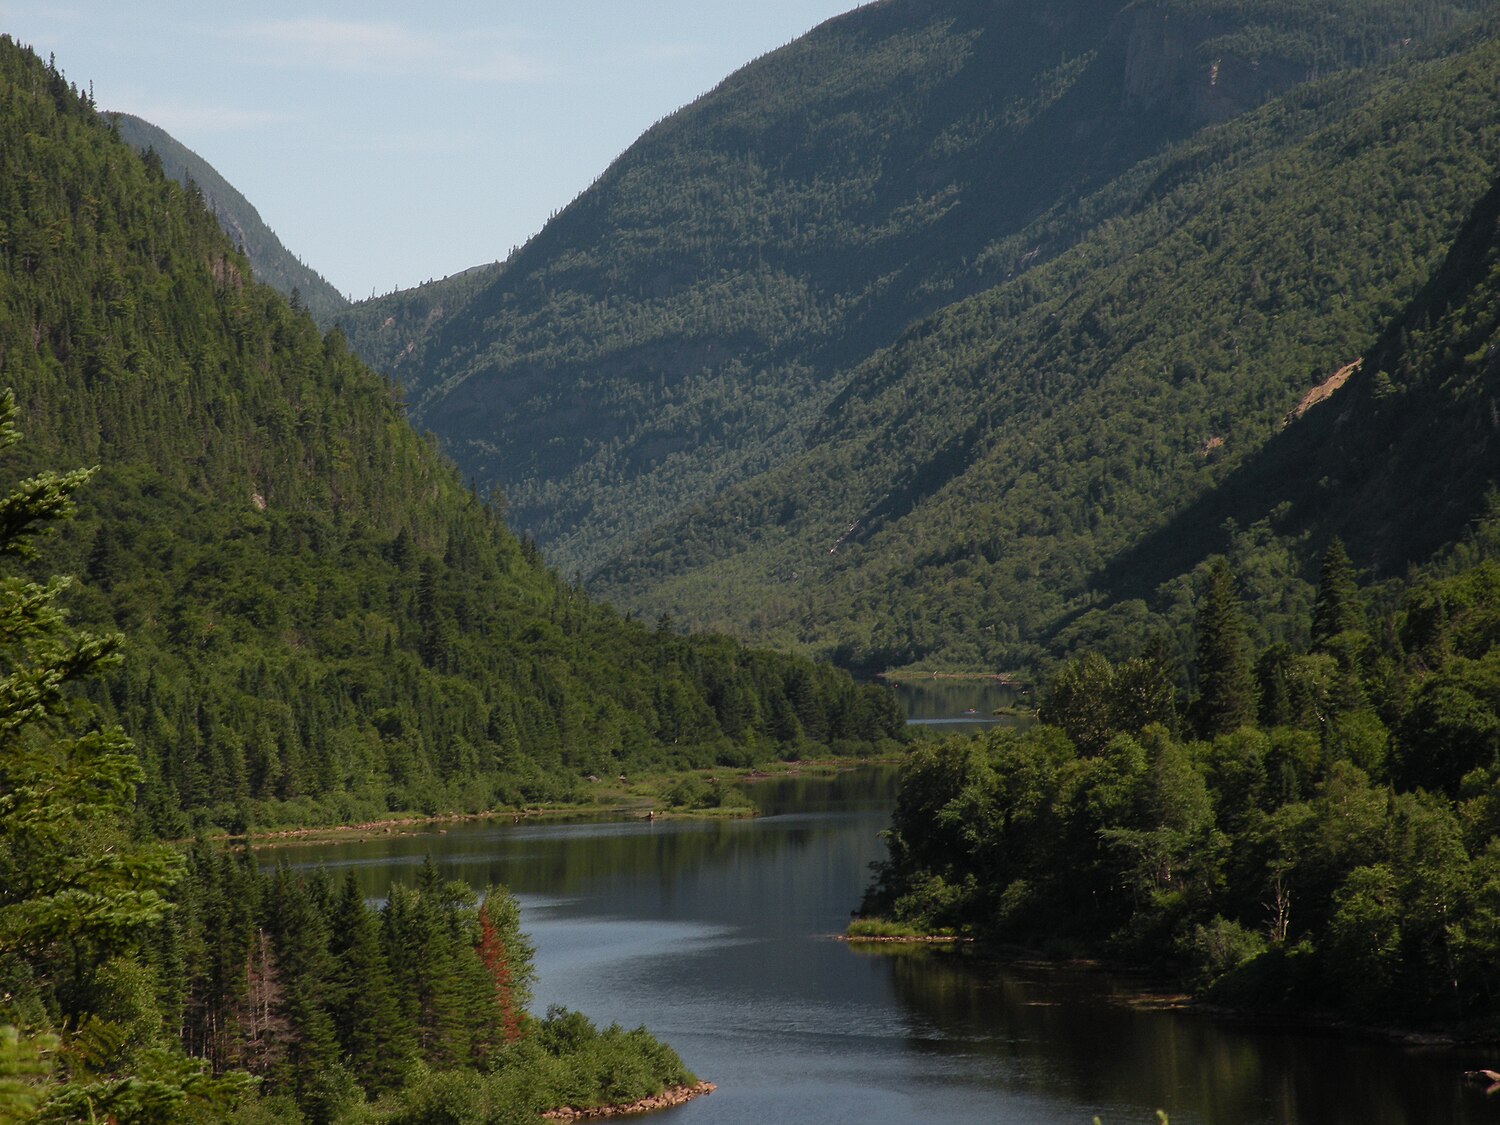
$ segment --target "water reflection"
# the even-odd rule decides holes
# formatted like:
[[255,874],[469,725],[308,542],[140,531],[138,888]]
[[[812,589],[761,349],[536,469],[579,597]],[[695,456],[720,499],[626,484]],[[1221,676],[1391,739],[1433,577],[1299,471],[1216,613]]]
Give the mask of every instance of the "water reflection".
[[645,1022],[682,1052],[690,1066],[721,1085],[717,1094],[662,1115],[676,1124],[802,1122],[812,1125],[899,1125],[919,1121],[1084,1125],[1097,1113],[1110,1125],[1153,1121],[1156,1106],[1171,1110],[1173,1125],[1413,1125],[1500,1121],[1500,1105],[1456,1083],[1459,1069],[1491,1060],[1425,1054],[1301,1033],[1288,1035],[1133,1005],[1132,981],[1084,971],[995,967],[968,957],[907,948],[862,952],[831,940],[859,896],[889,816],[895,774],[888,770],[843,775],[836,780],[786,779],[753,788],[765,816],[753,821],[459,825],[447,832],[290,851],[297,863],[353,868],[369,896],[382,897],[393,882],[413,880],[425,854],[474,886],[503,881],[521,895],[524,923],[538,945],[539,1006],[557,1002],[630,1027]]
[[1293,1122],[1386,1125],[1497,1120],[1497,1105],[1456,1080],[1463,1067],[1475,1065],[1460,1052],[1406,1050],[1302,1030],[1244,1026],[1196,1014],[1163,1011],[1142,1005],[1137,982],[1093,971],[1048,967],[1036,970],[988,965],[969,957],[927,953],[889,960],[897,996],[929,1033],[912,1039],[913,1051],[933,1055],[988,1056],[1006,1091],[1025,1090],[1043,1098],[1065,1089],[1079,1103],[1096,1106],[1106,1120],[1139,1120],[1142,1106],[1168,1107],[1174,1122]]
[[929,677],[891,680],[890,688],[906,714],[908,724],[927,733],[948,734],[986,729],[996,725],[1021,725],[1031,721],[1026,716],[1012,713],[1014,708],[1028,706],[1032,698],[1029,688],[1012,686],[993,678],[960,679]]

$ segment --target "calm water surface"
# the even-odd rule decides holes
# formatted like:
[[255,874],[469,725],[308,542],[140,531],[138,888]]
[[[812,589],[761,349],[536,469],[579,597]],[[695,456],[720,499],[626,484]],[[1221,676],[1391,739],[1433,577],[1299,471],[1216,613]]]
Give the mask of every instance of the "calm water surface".
[[1029,704],[1032,698],[1030,687],[1014,687],[992,678],[967,679],[916,676],[884,682],[905,711],[909,725],[937,735],[974,732],[998,725],[1020,725],[1031,722],[1029,718],[1009,714],[1000,716],[993,715],[996,709]]
[[720,1085],[716,1094],[651,1118],[676,1125],[802,1123],[809,1125],[903,1125],[920,1122],[1086,1124],[1098,1113],[1107,1125],[1154,1122],[1157,1106],[1169,1110],[1173,1125],[1434,1125],[1500,1122],[1500,1101],[1458,1084],[1459,1070],[1500,1060],[1454,1053],[1406,1051],[1327,1036],[1277,1033],[1131,1005],[1131,982],[1087,972],[1000,969],[932,951],[859,952],[827,937],[843,928],[881,847],[894,784],[891,772],[862,771],[831,781],[787,781],[755,787],[765,815],[752,821],[467,825],[415,837],[287,851],[298,864],[355,867],[370,896],[382,896],[393,881],[413,881],[425,854],[476,886],[502,881],[517,893],[538,952],[537,1010],[559,1003],[606,1023],[645,1024],[675,1047],[698,1074]]

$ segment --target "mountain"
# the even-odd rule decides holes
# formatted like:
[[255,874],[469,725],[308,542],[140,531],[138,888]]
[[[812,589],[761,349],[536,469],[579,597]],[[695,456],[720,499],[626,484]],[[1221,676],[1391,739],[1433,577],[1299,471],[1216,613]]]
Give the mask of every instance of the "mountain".
[[146,776],[141,813],[158,832],[185,833],[193,822],[352,821],[388,808],[459,809],[577,795],[587,774],[760,759],[816,746],[850,749],[902,732],[890,698],[826,666],[622,618],[559,579],[408,425],[394,388],[355,360],[338,332],[321,333],[310,316],[261,283],[198,198],[128,147],[56,70],[0,39],[0,141],[16,168],[0,187],[0,385],[14,388],[25,440],[0,454],[0,468],[12,481],[54,466],[101,465],[59,541],[47,550],[47,569],[80,576],[67,598],[77,624],[126,633],[129,658],[94,701],[134,737]]
[[324,278],[289,251],[262,219],[255,207],[210,164],[159,127],[128,113],[112,112],[105,116],[113,123],[121,139],[143,154],[154,154],[166,176],[185,185],[194,184],[232,243],[245,253],[257,278],[290,299],[294,291],[319,324],[328,324],[350,301]]
[[[638,605],[693,605],[697,622],[741,620],[753,606],[752,631],[835,647],[844,661],[893,665],[934,658],[1012,667],[1040,660],[1049,641],[1091,610],[1113,602],[1118,558],[1199,498],[1212,511],[1211,491],[1241,459],[1256,453],[1308,391],[1367,352],[1387,324],[1427,281],[1492,175],[1498,138],[1487,103],[1500,60],[1493,38],[1480,36],[1464,51],[1401,60],[1324,80],[1197,137],[1135,171],[1133,204],[1057,259],[911,327],[894,346],[865,362],[816,428],[807,452],[679,517],[621,556],[599,581],[601,591],[648,589]],[[1179,559],[1135,576],[1136,588],[1149,591],[1180,574]],[[1230,546],[1218,519],[1195,524],[1205,552]]]
[[[1204,496],[1268,440],[1305,393],[1363,354],[1429,277],[1488,181],[1497,152],[1489,95],[1496,68],[1489,5],[1075,0],[1062,6],[947,0],[891,0],[858,9],[752,64],[648,133],[524,249],[462,282],[353,308],[345,319],[365,355],[403,383],[418,423],[433,430],[473,480],[503,489],[512,516],[560,567],[626,607],[824,653],[867,670],[930,661],[989,668],[1035,664],[1083,617],[1110,602],[1116,558]],[[1132,580],[1150,591],[1182,572],[1159,568]]]

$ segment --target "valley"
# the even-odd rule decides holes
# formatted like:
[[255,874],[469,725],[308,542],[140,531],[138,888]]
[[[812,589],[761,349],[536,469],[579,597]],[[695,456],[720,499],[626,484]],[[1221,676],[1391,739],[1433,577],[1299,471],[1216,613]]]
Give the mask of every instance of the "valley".
[[[0,671],[0,1120],[138,1125],[522,1122],[685,1098],[684,1120],[958,1119],[1120,1120],[1164,1110],[1174,1123],[1490,1120],[1492,1105],[1457,1084],[1500,1036],[1500,120],[1500,10],[1487,0],[876,0],[755,59],[649,129],[527,243],[440,280],[353,302],[279,241],[249,199],[188,146],[9,38],[0,41]],[[1339,1039],[1329,1076],[1309,1073],[1310,1026],[1441,1042],[1431,1057]],[[964,942],[870,953],[832,940],[854,914],[860,927]],[[1140,972],[1177,999],[1169,1012],[1132,1008]],[[312,21],[277,32],[347,34],[353,25]]]

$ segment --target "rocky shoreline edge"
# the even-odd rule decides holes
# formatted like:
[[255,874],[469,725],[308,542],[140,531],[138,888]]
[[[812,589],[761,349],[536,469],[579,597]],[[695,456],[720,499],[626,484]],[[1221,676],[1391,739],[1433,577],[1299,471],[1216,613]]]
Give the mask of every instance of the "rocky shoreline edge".
[[717,1087],[713,1083],[701,1081],[695,1084],[667,1088],[658,1094],[623,1104],[581,1108],[561,1107],[541,1114],[544,1119],[555,1121],[579,1121],[648,1113],[681,1105],[698,1097],[712,1093]]

